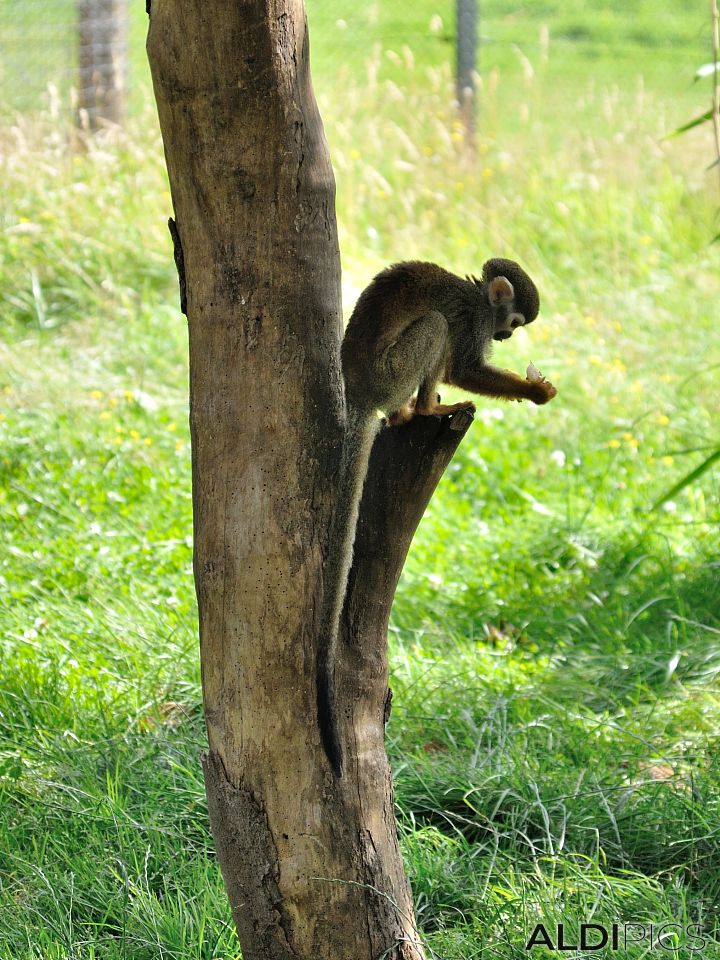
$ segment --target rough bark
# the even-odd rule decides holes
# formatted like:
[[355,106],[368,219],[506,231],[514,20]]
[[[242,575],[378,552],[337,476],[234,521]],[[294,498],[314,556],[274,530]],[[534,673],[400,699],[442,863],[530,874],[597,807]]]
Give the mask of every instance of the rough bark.
[[342,779],[333,776],[321,745],[316,719],[315,666],[322,577],[344,411],[338,358],[341,333],[340,276],[332,170],[309,78],[306,24],[301,0],[153,0],[147,43],[174,205],[173,239],[186,302],[190,344],[190,414],[193,455],[194,569],[199,608],[203,693],[209,745],[204,767],[213,834],[245,960],[377,960],[423,960],[396,837],[391,777],[383,745],[387,694],[386,630],[394,591],[415,526],[471,418],[419,419],[405,428],[381,431],[371,459],[344,616],[338,680],[347,769]]

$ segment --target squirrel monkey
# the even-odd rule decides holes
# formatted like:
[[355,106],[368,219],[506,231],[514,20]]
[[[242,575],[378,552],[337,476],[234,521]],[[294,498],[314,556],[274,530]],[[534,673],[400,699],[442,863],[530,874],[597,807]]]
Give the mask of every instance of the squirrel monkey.
[[336,512],[331,523],[321,624],[321,642],[317,666],[318,720],[325,751],[337,776],[342,773],[343,757],[337,730],[334,675],[339,626],[350,567],[361,496],[370,453],[378,425],[377,410],[385,411],[391,425],[400,425],[415,416],[446,415],[461,409],[475,410],[472,401],[441,405],[436,388],[441,381],[481,395],[545,404],[557,394],[555,387],[535,371],[531,380],[487,364],[492,340],[509,339],[516,328],[534,321],[539,311],[539,295],[534,283],[515,261],[491,258],[484,264],[482,278],[461,278],[430,262],[406,262],[393,265],[379,273],[362,293],[349,320],[341,350],[347,414],[339,474]]

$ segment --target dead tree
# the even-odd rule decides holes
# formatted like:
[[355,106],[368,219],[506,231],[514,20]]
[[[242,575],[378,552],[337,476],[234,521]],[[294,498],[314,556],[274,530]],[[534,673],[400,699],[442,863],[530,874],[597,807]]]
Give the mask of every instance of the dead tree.
[[385,429],[375,442],[361,508],[354,559],[345,604],[337,681],[346,769],[343,777],[334,776],[322,748],[316,718],[315,670],[323,569],[345,411],[338,356],[341,336],[340,267],[334,207],[334,178],[310,80],[307,29],[301,0],[152,0],[148,47],[175,213],[171,226],[190,341],[190,410],[195,537],[194,570],[199,609],[203,694],[209,744],[204,771],[214,839],[245,960],[423,960],[396,835],[391,776],[384,749],[384,720],[388,703],[386,641],[392,599],[411,538],[438,481],[471,419],[422,418],[401,429]]

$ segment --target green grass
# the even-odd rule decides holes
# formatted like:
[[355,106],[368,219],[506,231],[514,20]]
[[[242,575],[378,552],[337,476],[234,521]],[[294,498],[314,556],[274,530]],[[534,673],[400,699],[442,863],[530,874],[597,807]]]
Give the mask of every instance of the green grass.
[[[481,74],[480,101],[495,106],[494,87],[499,74],[504,82],[520,83],[529,77],[543,80],[543,94],[552,98],[554,115],[565,132],[571,124],[581,122],[587,105],[577,110],[577,90],[587,83],[604,91],[650,88],[673,99],[662,106],[679,115],[693,95],[690,89],[695,67],[710,58],[706,7],[673,0],[659,4],[651,0],[614,0],[590,7],[582,0],[531,0],[509,5],[503,0],[480,0],[478,61]],[[341,61],[340,80],[362,82],[368,73],[368,59],[381,79],[404,82],[407,63],[413,63],[416,76],[426,70],[455,64],[455,3],[447,2],[398,3],[339,0],[331,6],[314,0],[307,3],[317,82],[335,86]],[[505,125],[512,119],[518,104],[502,100]],[[547,110],[542,121],[557,131]]]
[[[582,119],[584,109],[577,110],[575,91],[586,83],[607,91],[649,88],[670,98],[662,106],[671,112],[671,121],[686,119],[685,110],[693,100],[692,78],[695,68],[710,58],[706,5],[677,0],[605,0],[590,11],[585,0],[527,0],[508,5],[506,0],[479,0],[479,63],[482,101],[493,102],[496,79],[500,73],[505,82],[521,83],[529,75],[542,78],[553,103],[552,113],[564,129]],[[316,86],[331,90],[364,84],[369,71],[384,81],[407,82],[407,63],[414,64],[414,84],[424,84],[427,69],[448,68],[455,63],[455,3],[450,0],[418,0],[402,3],[391,0],[335,0],[334,4],[307,0]],[[49,82],[59,88],[65,102],[73,84],[76,53],[74,0],[49,0],[41,14],[22,0],[5,0],[0,8],[0,83],[4,109],[35,109],[45,100]],[[148,23],[143,2],[129,4],[129,98],[131,110],[137,110],[150,77],[143,47]],[[505,100],[505,127],[513,117],[517,104]],[[543,122],[556,129],[547,110]]]
[[[446,960],[558,955],[522,948],[536,922],[701,922],[708,942],[701,956],[719,958],[720,852],[720,597],[718,475],[712,470],[655,513],[650,505],[717,446],[718,262],[715,180],[704,173],[713,146],[703,130],[666,142],[661,136],[705,105],[706,92],[687,83],[703,53],[703,16],[677,3],[606,3],[591,16],[579,2],[507,6],[489,1],[483,8],[483,104],[476,157],[468,157],[453,109],[445,13],[416,3],[408,32],[424,30],[438,11],[445,25],[413,59],[396,44],[390,4],[379,7],[384,48],[374,51],[357,5],[336,6],[357,37],[355,55],[318,30],[316,82],[337,176],[346,311],[374,271],[391,260],[427,256],[461,272],[477,271],[488,254],[515,256],[528,267],[543,292],[539,322],[497,349],[497,362],[521,370],[532,359],[560,388],[549,407],[486,403],[443,480],[416,536],[397,595],[391,633],[393,716],[388,731],[404,852],[426,941]],[[186,343],[166,222],[171,209],[149,92],[140,88],[129,127],[72,151],[61,123],[48,112],[20,118],[0,132],[3,201],[0,212],[0,466],[0,960],[234,957],[238,949],[210,839],[198,755],[204,744],[192,577]],[[545,22],[551,26],[547,59],[539,37]],[[700,956],[682,942],[676,957]],[[344,80],[330,84],[339,59]],[[648,956],[638,944],[624,955]]]

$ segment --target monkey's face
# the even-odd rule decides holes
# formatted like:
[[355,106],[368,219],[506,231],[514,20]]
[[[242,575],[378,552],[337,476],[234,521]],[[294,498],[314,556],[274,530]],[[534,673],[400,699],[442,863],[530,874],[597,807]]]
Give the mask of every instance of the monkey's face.
[[483,269],[483,279],[487,285],[487,293],[493,324],[493,339],[498,340],[510,339],[514,330],[533,321],[539,312],[539,297],[536,287],[528,275],[514,261],[495,259],[487,262]]
[[488,287],[488,293],[493,321],[493,339],[498,340],[510,339],[515,329],[530,322],[518,308],[515,302],[515,293],[512,283],[504,276],[498,276],[491,281]]

